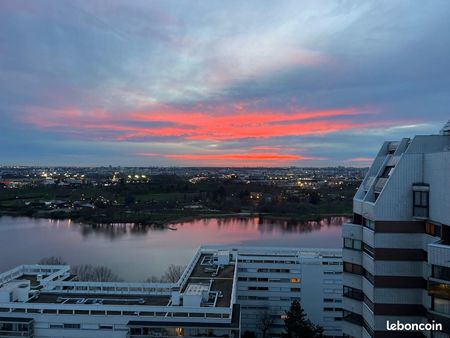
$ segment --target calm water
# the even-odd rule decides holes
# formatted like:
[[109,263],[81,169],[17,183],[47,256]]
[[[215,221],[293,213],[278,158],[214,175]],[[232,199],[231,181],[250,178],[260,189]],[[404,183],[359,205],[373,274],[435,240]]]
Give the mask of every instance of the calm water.
[[319,222],[292,223],[284,221],[268,220],[256,217],[252,218],[201,219],[188,222],[173,224],[174,230],[127,224],[102,226],[93,226],[75,223],[70,221],[59,221],[21,217],[16,218],[0,216],[0,272],[20,264],[29,264],[37,262],[41,257],[56,256],[61,257],[70,264],[95,264],[108,266],[123,279],[130,281],[140,281],[151,275],[161,276],[170,263],[184,265],[188,263],[196,249],[201,245],[224,244],[259,246],[311,247],[337,248],[341,246],[341,224],[348,220],[340,217],[324,219]]

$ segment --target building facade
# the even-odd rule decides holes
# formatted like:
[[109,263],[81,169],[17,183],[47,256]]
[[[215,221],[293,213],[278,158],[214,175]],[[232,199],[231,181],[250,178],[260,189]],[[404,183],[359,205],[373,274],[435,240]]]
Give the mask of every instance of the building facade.
[[259,337],[279,337],[284,329],[283,317],[294,299],[299,299],[311,321],[324,327],[326,336],[341,336],[342,302],[342,257],[340,249],[306,249],[202,247],[197,252],[177,283],[137,283],[79,282],[70,272],[70,266],[23,265],[0,275],[0,337],[59,338],[71,337],[84,338],[104,337],[121,338],[168,337],[238,337],[246,331],[252,331]]
[[249,331],[254,332],[260,337],[280,337],[284,330],[284,317],[293,300],[298,300],[310,320],[324,328],[324,334],[328,337],[342,337],[342,254],[340,249],[304,249],[270,248],[240,248],[233,251],[237,253],[237,300],[241,310],[241,332]]
[[[397,142],[385,142],[380,150],[354,198],[354,222],[343,225],[343,249],[344,271],[343,279],[344,313],[343,333],[345,337],[447,337],[450,330],[450,122],[436,135],[417,136],[412,139],[405,138]],[[442,323],[443,331],[393,331],[388,329],[388,323],[406,323]]]

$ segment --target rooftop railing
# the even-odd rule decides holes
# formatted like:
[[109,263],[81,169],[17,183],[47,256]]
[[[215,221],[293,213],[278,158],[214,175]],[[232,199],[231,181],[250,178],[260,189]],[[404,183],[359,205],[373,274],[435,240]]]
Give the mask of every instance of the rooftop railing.
[[201,322],[228,323],[232,320],[232,309],[229,307],[199,307],[177,306],[175,307],[167,306],[115,304],[116,305],[94,304],[71,304],[49,303],[29,303],[10,302],[6,303],[0,303],[0,316],[7,313],[8,317],[15,315],[23,315],[24,313],[35,314],[49,314],[73,316],[79,315],[100,316],[128,316],[133,319],[137,317],[142,317],[142,319],[151,318],[157,318],[160,320],[172,322],[174,321],[189,322],[195,319]]
[[84,293],[95,294],[105,294],[128,295],[146,295],[153,296],[170,295],[173,288],[178,284],[170,283],[137,283],[115,282],[95,282],[65,281],[55,281],[51,282],[48,282],[42,291],[52,293],[57,293],[80,294]]

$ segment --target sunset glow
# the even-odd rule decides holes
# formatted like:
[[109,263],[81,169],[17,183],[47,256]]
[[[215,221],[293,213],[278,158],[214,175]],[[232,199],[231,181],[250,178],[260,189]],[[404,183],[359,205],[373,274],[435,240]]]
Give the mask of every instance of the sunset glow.
[[[6,0],[0,2],[0,69],[2,76],[0,87],[0,113],[3,129],[0,135],[0,154],[11,164],[54,164],[99,165],[116,164],[170,166],[197,165],[263,165],[323,166],[336,165],[367,166],[382,140],[433,132],[448,119],[448,75],[450,52],[437,38],[450,29],[446,14],[450,8],[445,2],[423,11],[418,4],[390,3],[356,3],[351,6],[339,6],[337,2],[316,3],[304,1],[227,3],[170,1],[135,2],[115,1],[104,3],[74,0],[70,5],[62,1],[38,2]],[[414,37],[414,45],[406,37]]]

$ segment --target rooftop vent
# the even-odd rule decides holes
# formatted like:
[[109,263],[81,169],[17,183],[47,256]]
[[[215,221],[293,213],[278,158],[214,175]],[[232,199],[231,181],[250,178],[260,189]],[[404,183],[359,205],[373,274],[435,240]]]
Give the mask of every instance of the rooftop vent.
[[450,120],[449,120],[444,127],[440,130],[440,134],[443,135],[445,135],[450,136]]

